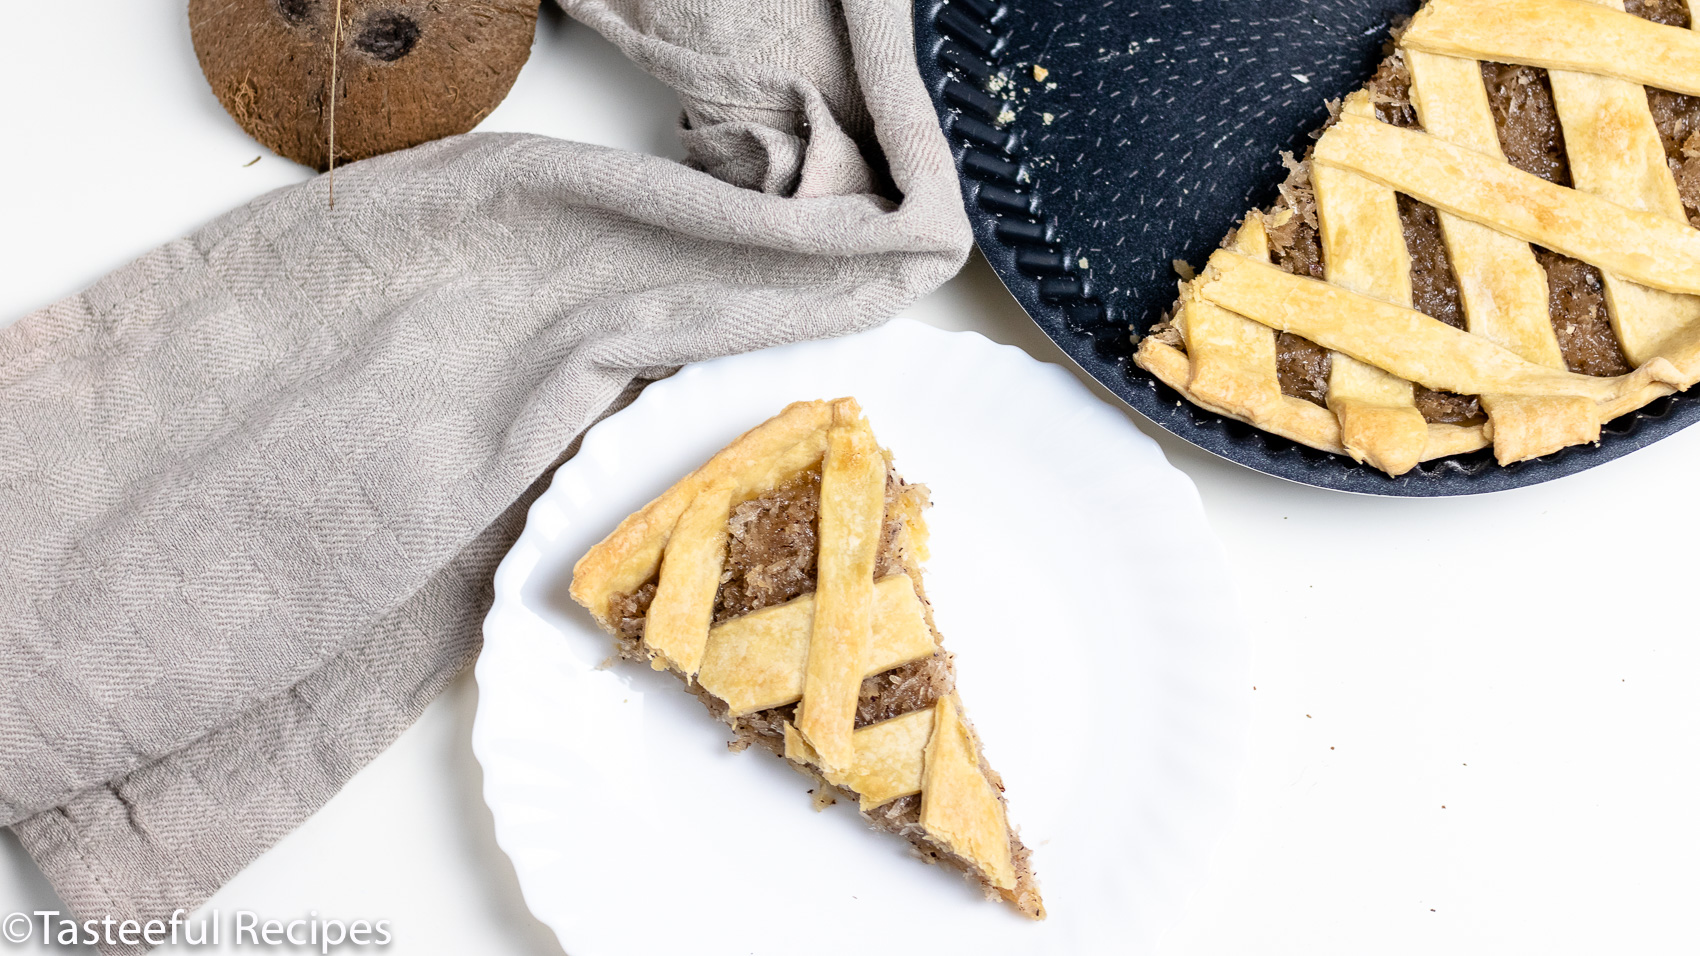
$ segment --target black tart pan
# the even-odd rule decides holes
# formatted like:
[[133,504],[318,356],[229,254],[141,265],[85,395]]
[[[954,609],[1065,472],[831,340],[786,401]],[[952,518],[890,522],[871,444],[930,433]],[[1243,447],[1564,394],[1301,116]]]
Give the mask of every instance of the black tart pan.
[[[1018,0],[916,0],[915,19],[919,65],[956,158],[966,207],[980,248],[1009,290],[1043,331],[1089,374],[1153,422],[1202,449],[1268,475],[1328,489],[1387,496],[1473,495],[1535,484],[1592,468],[1671,434],[1700,418],[1700,401],[1681,395],[1663,398],[1603,426],[1600,444],[1569,447],[1543,458],[1501,467],[1487,450],[1429,461],[1397,479],[1338,455],[1311,449],[1192,405],[1131,362],[1133,343],[1170,307],[1176,295],[1175,259],[1200,265],[1247,210],[1269,206],[1285,173],[1278,155],[1284,150],[1301,156],[1327,117],[1325,102],[1362,87],[1382,57],[1392,25],[1415,12],[1415,0]],[[1033,76],[1034,63],[1049,71],[1042,81]]]

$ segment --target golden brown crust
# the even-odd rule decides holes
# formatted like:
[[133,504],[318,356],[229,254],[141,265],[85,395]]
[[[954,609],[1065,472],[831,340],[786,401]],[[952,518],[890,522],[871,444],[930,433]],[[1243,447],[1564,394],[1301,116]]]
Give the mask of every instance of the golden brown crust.
[[970,728],[962,718],[959,704],[953,696],[941,699],[935,706],[932,732],[926,746],[921,793],[921,825],[956,853],[977,861],[989,876],[991,884],[1001,890],[1014,890],[1016,879],[1004,806],[994,787],[982,771],[978,745]]
[[858,406],[835,407],[822,472],[815,616],[808,649],[804,696],[798,710],[797,727],[819,755],[822,766],[830,773],[845,773],[857,757],[852,739],[857,703],[872,634],[874,569],[884,512],[887,464]]
[[[860,728],[854,732],[855,761],[843,775],[822,773],[829,782],[859,795],[860,808],[865,812],[898,798],[922,792],[926,747],[934,725],[934,710],[923,709]],[[792,724],[785,725],[785,757],[797,763],[820,766],[819,756]]]
[[[804,696],[806,666],[814,616],[815,594],[808,594],[723,623],[710,632],[702,665],[697,677],[700,685],[728,704],[728,716],[737,717],[794,703]],[[924,607],[908,575],[897,574],[875,582],[872,639],[858,681],[932,655],[935,645]]]
[[[1411,262],[1403,237],[1403,225],[1394,191],[1348,171],[1322,166],[1312,171],[1327,282],[1408,308],[1412,303]],[[1342,445],[1354,460],[1365,461],[1393,476],[1402,474],[1419,463],[1428,441],[1428,424],[1416,407],[1413,384],[1344,354],[1331,356],[1326,405],[1339,419]],[[1369,95],[1359,91],[1346,99],[1341,114],[1374,119]]]
[[1673,92],[1700,95],[1700,37],[1688,30],[1654,23],[1605,5],[1578,0],[1431,0],[1412,20],[1399,42],[1406,48],[1445,55],[1602,75]]
[[684,511],[665,548],[655,595],[646,613],[645,642],[657,670],[670,666],[689,679],[697,674],[708,640],[725,555],[732,488],[727,482],[705,489]]
[[[1246,422],[1272,434],[1333,454],[1347,454],[1340,440],[1339,420],[1333,412],[1312,402],[1284,395],[1264,416],[1253,419],[1214,405],[1189,390],[1190,365],[1188,354],[1150,337],[1142,340],[1134,358],[1137,364],[1194,404],[1214,412]],[[1481,425],[1430,424],[1422,457],[1423,461],[1480,450],[1489,444],[1490,436]]]
[[574,600],[586,607],[604,628],[611,627],[607,604],[614,595],[634,591],[658,571],[662,550],[683,512],[706,487],[727,481],[732,488],[734,504],[815,465],[824,453],[826,429],[832,420],[832,402],[810,401],[791,404],[778,415],[748,431],[642,509],[623,520],[619,526],[575,564],[570,593]]
[[1445,211],[1650,286],[1678,293],[1700,293],[1700,231],[1655,214],[1625,207],[1591,194],[1564,187],[1429,134],[1397,128],[1373,120],[1346,116],[1319,141],[1312,158],[1316,164],[1348,169]]
[[[1276,341],[1267,329],[1254,322],[1199,298],[1194,285],[1188,282],[1183,291],[1183,305],[1173,321],[1184,336],[1191,364],[1187,384],[1189,391],[1211,406],[1230,410],[1235,417],[1250,421],[1275,415],[1283,397],[1278,379]],[[1261,214],[1252,214],[1237,232],[1232,248],[1253,258],[1266,259],[1268,254],[1267,236]]]
[[1354,293],[1325,282],[1293,275],[1222,249],[1212,256],[1202,294],[1211,301],[1281,331],[1289,331],[1429,388],[1465,394],[1557,395],[1587,397],[1603,405],[1652,381],[1677,386],[1679,373],[1664,359],[1656,359],[1628,375],[1606,378],[1578,374],[1532,363],[1504,348],[1415,311]]

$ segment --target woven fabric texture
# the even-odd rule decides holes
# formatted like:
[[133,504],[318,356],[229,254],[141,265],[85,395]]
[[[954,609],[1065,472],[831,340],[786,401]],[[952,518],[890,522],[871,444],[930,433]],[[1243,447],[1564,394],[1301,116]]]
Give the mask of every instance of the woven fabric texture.
[[526,135],[468,134],[338,169],[333,210],[322,178],[266,195],[0,332],[0,823],[12,826],[77,916],[150,919],[196,905],[315,810],[398,735],[476,654],[492,575],[539,485],[585,427],[639,383],[689,361],[872,327],[956,272],[971,243],[950,158],[915,68],[908,5],[886,0],[563,0],[564,6],[681,94],[688,163]]

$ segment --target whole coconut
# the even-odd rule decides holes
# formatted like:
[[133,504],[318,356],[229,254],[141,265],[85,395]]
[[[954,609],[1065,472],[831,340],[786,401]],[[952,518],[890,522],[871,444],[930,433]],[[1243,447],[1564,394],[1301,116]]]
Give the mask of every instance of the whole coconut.
[[[538,0],[341,0],[342,24],[336,58],[335,157],[340,164],[470,130],[503,99],[530,53],[538,11]],[[249,134],[280,155],[317,169],[326,170],[330,161],[333,36],[338,0],[189,0],[191,37],[203,72],[223,106]]]

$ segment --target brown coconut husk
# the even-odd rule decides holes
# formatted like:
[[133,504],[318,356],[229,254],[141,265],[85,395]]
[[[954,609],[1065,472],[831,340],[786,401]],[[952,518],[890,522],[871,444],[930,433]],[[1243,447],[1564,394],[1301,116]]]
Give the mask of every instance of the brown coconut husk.
[[[478,0],[469,3],[434,0],[283,0],[189,0],[191,37],[204,73],[221,104],[249,134],[280,155],[323,171],[331,165],[333,65],[336,163],[344,163],[470,130],[505,97],[530,52],[538,11],[538,0]],[[340,4],[341,28],[334,22]]]

